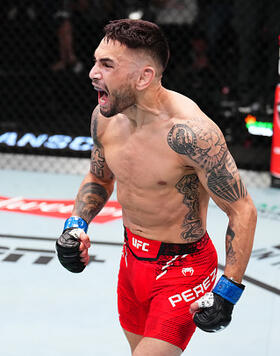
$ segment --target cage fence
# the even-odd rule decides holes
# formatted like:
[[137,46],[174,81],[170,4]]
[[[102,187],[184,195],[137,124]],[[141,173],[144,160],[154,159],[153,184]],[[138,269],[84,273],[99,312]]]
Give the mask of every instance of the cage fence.
[[92,143],[90,136],[90,116],[98,100],[88,77],[94,51],[103,35],[102,30],[107,21],[120,18],[140,18],[158,23],[166,35],[170,45],[171,53],[170,63],[163,77],[163,85],[186,95],[195,101],[209,117],[218,124],[225,136],[228,146],[242,173],[245,172],[250,185],[269,185],[269,171],[273,116],[274,91],[277,83],[278,37],[280,30],[280,4],[278,0],[232,0],[166,0],[122,1],[66,0],[62,1],[44,0],[2,0],[0,16],[0,98],[0,169],[14,169],[61,172],[82,173],[87,170]]

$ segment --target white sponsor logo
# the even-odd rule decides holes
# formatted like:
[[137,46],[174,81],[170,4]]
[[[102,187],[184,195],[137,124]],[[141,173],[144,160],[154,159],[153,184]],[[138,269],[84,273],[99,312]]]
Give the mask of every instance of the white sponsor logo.
[[[0,196],[0,211],[20,212],[33,214],[52,217],[68,218],[71,213],[74,205],[72,200],[62,200],[32,199],[28,199],[21,197],[15,197],[11,198]],[[109,201],[99,214],[95,219],[95,222],[104,222],[118,218],[122,217],[122,211],[120,206],[118,202],[113,201]]]
[[31,201],[27,199],[25,199],[21,197],[15,197],[13,198],[9,198],[4,200],[0,200],[0,208],[5,208],[8,210],[13,210],[18,209],[24,211],[39,210],[42,212],[48,212],[53,211],[51,212],[66,213],[70,213],[73,208],[73,203],[69,204],[64,204],[63,202],[59,203],[50,203],[46,201],[41,200],[37,200]]
[[187,267],[182,269],[182,273],[185,277],[188,273],[189,274],[192,276],[194,272],[194,269],[191,267]]
[[179,293],[172,296],[168,298],[172,306],[173,307],[174,307],[179,303],[183,301],[187,303],[198,298],[201,295],[199,294],[203,294],[207,291],[211,284],[215,280],[217,271],[216,268],[215,268],[203,282],[193,288],[188,289],[179,294]]
[[32,133],[25,133],[23,136],[19,137],[20,135],[16,132],[6,132],[0,135],[0,144],[4,144],[8,146],[13,146],[24,147],[28,145],[35,148],[45,147],[49,149],[63,149],[68,148],[75,151],[91,151],[93,146],[93,142],[91,137],[78,136],[73,138],[73,137],[66,135],[56,135],[50,136],[47,134],[41,134],[37,136]]
[[148,246],[149,248],[149,243],[144,243],[140,240],[139,240],[134,237],[132,237],[132,245],[138,249],[143,250],[141,251],[147,252],[149,251]]

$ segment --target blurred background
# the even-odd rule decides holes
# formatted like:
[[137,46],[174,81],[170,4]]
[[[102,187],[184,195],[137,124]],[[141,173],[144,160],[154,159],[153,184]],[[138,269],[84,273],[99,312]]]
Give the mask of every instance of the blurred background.
[[[273,123],[280,111],[280,85],[278,92],[278,101],[274,103],[274,94],[278,79],[278,36],[280,32],[280,0],[69,0],[1,0],[0,16],[0,261],[1,355],[10,356],[28,355],[57,356],[82,354],[123,356],[129,354],[128,345],[119,326],[116,302],[116,288],[119,259],[121,255],[123,227],[115,190],[107,205],[89,227],[89,234],[93,242],[90,250],[91,262],[83,274],[74,276],[61,267],[55,254],[55,241],[62,231],[65,218],[71,213],[74,198],[84,175],[88,171],[92,140],[90,136],[90,120],[92,111],[97,103],[97,93],[93,90],[88,74],[93,64],[93,53],[103,36],[102,29],[108,21],[120,18],[146,19],[158,23],[166,34],[171,48],[171,59],[163,79],[164,86],[186,95],[198,103],[202,110],[218,124],[225,136],[229,148],[258,210],[258,221],[253,251],[244,279],[246,291],[236,309],[231,327],[216,335],[208,335],[198,330],[184,354],[199,355],[207,353],[223,356],[247,355],[272,356],[279,354],[280,266],[279,242],[280,216],[280,123],[278,141],[274,146]],[[207,229],[217,249],[219,257],[219,274],[222,274],[225,259],[224,240],[228,217],[210,200]],[[270,167],[271,152],[276,153],[274,165],[279,173],[278,188],[272,186]]]
[[[232,0],[108,0],[104,1],[96,0],[2,0],[0,16],[0,113],[0,167],[33,170],[60,170],[61,165],[58,160],[40,160],[41,156],[83,158],[89,157],[92,145],[89,128],[91,113],[97,102],[97,95],[93,90],[88,76],[94,51],[103,35],[102,28],[109,20],[129,17],[150,20],[160,24],[168,39],[171,49],[171,59],[163,80],[164,85],[190,97],[220,126],[239,168],[260,173],[249,178],[257,184],[269,185],[269,171],[275,86],[277,82],[278,36],[280,29],[280,6],[278,0]],[[73,170],[73,160],[67,160],[62,162],[64,171]]]

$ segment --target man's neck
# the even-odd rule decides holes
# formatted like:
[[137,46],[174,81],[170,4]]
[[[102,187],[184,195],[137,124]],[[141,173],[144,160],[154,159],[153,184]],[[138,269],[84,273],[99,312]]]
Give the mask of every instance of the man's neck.
[[127,116],[129,120],[133,121],[136,126],[140,127],[144,125],[166,117],[167,117],[167,98],[168,94],[166,89],[160,85],[150,88],[138,96],[136,104],[126,110],[122,113]]

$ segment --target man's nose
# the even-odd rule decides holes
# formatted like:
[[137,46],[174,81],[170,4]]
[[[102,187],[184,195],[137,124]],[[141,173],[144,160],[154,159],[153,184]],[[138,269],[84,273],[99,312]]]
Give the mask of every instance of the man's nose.
[[90,71],[89,74],[89,78],[92,80],[97,79],[95,80],[100,80],[101,78],[101,74],[97,69],[96,65],[94,65]]

